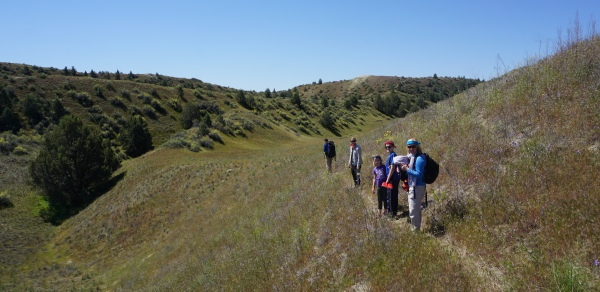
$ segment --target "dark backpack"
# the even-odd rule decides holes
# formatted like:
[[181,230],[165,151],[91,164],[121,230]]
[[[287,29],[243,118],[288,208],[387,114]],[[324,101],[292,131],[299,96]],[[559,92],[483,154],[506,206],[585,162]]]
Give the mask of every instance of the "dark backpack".
[[439,164],[434,160],[427,154],[426,153],[422,153],[423,157],[424,155],[426,159],[425,173],[424,171],[423,181],[427,184],[431,184],[435,181],[438,176],[439,172]]
[[328,141],[327,150],[326,156],[330,158],[332,158],[336,157],[336,152],[335,145],[333,141]]

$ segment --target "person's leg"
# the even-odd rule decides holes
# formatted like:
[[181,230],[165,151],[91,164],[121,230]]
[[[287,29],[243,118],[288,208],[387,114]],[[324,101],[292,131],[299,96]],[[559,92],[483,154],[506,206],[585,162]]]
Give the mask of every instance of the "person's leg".
[[356,187],[360,186],[360,166],[357,170],[353,165],[352,170],[352,174],[355,186]]
[[330,157],[326,157],[326,165],[328,172],[332,172],[332,158]]
[[411,221],[412,226],[412,230],[420,230],[422,217],[421,202],[423,198],[426,188],[425,186],[416,186],[410,188],[408,194],[409,210],[409,214]]
[[390,196],[390,209],[392,213],[392,216],[397,216],[398,210],[398,182],[392,182],[393,188],[391,189]]
[[386,200],[387,195],[386,188],[379,186],[377,188],[378,206],[379,214],[381,215],[383,212],[382,207],[386,209],[387,209],[387,204]]

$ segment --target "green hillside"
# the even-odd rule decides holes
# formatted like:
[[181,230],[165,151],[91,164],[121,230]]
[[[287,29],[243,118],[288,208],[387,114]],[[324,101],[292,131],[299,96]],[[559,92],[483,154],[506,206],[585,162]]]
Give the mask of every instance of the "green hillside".
[[[347,81],[304,85],[266,97],[267,93],[241,91],[200,82],[154,75],[134,76],[128,81],[86,76],[67,76],[69,70],[41,69],[45,77],[5,73],[23,71],[23,65],[3,64],[3,89],[24,126],[22,132],[2,134],[1,197],[8,205],[1,207],[0,288],[7,290],[78,290],[125,291],[136,290],[247,291],[251,290],[468,291],[477,290],[494,291],[594,291],[600,289],[600,237],[597,226],[600,213],[599,152],[600,140],[600,40],[595,34],[585,40],[570,40],[560,45],[555,54],[474,87],[463,78],[362,77]],[[41,110],[36,124],[15,106],[33,93],[40,101],[59,98],[67,110],[102,128],[116,152],[122,151],[118,142],[119,126],[110,127],[96,121],[124,119],[138,108],[148,122],[156,149],[134,159],[121,154],[121,167],[113,174],[119,181],[86,208],[56,227],[43,222],[37,214],[43,206],[39,191],[29,183],[27,165],[35,156],[42,135],[51,129],[52,111]],[[427,188],[432,206],[424,211],[423,233],[412,233],[404,220],[392,221],[375,216],[376,200],[369,187],[352,188],[351,175],[345,166],[348,137],[356,136],[365,156],[384,153],[383,142],[390,139],[401,145],[407,138],[417,138],[442,167],[439,179]],[[212,126],[222,139],[211,148],[198,147],[200,123],[185,131],[180,122],[185,104],[196,103],[203,119],[207,114],[215,122],[222,115],[226,127]],[[336,141],[339,151],[333,174],[327,175],[321,148],[323,136]],[[94,105],[72,98],[69,90],[88,94]],[[380,102],[396,110],[385,114],[376,108]],[[370,166],[361,171],[365,181],[370,181]],[[321,117],[328,115],[334,123],[322,123]]]

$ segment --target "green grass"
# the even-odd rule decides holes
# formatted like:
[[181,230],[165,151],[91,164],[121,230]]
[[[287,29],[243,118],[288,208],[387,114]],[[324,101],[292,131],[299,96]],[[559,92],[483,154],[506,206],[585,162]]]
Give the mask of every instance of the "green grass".
[[[128,291],[132,290],[253,291],[273,290],[470,291],[594,291],[600,289],[598,218],[600,214],[599,150],[600,126],[600,41],[595,34],[588,39],[562,43],[556,53],[402,119],[390,120],[366,113],[344,113],[347,125],[338,137],[328,137],[338,144],[338,157],[331,175],[325,173],[321,136],[302,135],[285,122],[270,129],[259,127],[245,137],[223,137],[225,146],[215,142],[215,150],[194,152],[182,149],[159,149],[124,163],[116,175],[120,180],[113,188],[80,213],[56,228],[41,223],[34,213],[38,195],[29,187],[0,189],[16,206],[1,210],[0,223],[13,229],[0,235],[4,249],[19,257],[0,256],[2,290],[79,290]],[[365,155],[384,154],[383,141],[392,140],[401,146],[407,138],[417,138],[442,167],[439,179],[427,189],[434,204],[424,212],[423,233],[412,233],[406,222],[376,218],[375,202],[369,188],[354,189],[346,166],[348,137],[356,135]],[[0,169],[18,181],[23,186],[28,155],[2,157],[17,160],[22,167],[10,172],[3,163]],[[362,172],[364,181],[370,181],[368,158]]]

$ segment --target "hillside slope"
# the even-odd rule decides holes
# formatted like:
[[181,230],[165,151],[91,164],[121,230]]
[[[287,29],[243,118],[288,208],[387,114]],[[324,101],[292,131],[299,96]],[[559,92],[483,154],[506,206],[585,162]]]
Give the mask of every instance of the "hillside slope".
[[[138,290],[293,290],[371,290],[542,291],[551,290],[594,291],[600,289],[600,237],[597,226],[600,215],[600,184],[596,178],[600,167],[600,39],[596,35],[587,40],[568,42],[553,55],[397,120],[385,122],[335,139],[340,150],[332,176],[325,173],[320,138],[293,134],[264,148],[252,138],[223,150],[195,152],[178,149],[159,149],[124,163],[116,175],[119,183],[82,212],[55,229],[46,246],[10,276],[5,288],[63,289]],[[345,166],[347,137],[356,134],[365,156],[384,154],[383,141],[390,139],[401,145],[407,138],[417,138],[442,167],[439,179],[427,188],[433,205],[424,212],[424,233],[411,233],[403,221],[390,221],[376,217],[369,187],[352,188],[350,175]],[[362,173],[365,181],[369,181],[369,167],[365,166]],[[270,131],[260,127],[254,135]]]

